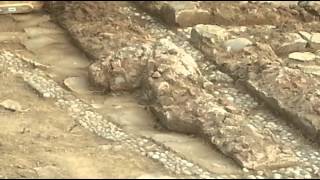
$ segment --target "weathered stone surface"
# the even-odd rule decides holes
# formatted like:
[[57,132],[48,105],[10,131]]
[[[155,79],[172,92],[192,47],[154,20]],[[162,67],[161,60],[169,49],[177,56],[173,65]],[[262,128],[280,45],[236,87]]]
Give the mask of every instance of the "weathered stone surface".
[[68,87],[71,91],[81,94],[86,94],[90,93],[90,90],[88,82],[86,78],[82,77],[70,77],[64,80],[64,85]]
[[192,26],[198,24],[208,24],[211,20],[211,15],[208,10],[204,10],[199,8],[199,4],[198,2],[186,1],[168,1],[156,2],[152,1],[148,2],[146,1],[142,1],[144,2],[138,2],[138,4],[148,11],[153,13],[159,16],[167,23],[171,25],[177,25],[181,27],[187,27]]
[[132,47],[126,47],[108,57],[106,60],[96,62],[89,67],[89,76],[91,81],[96,85],[103,87],[107,90],[117,91],[118,90],[122,90],[129,91],[134,89],[140,87],[141,83],[142,75],[146,65],[147,61],[151,56],[151,48],[147,46],[136,46]]
[[166,21],[170,24],[177,24],[181,27],[185,27],[192,26],[198,24],[205,24],[210,22],[210,18],[211,16],[209,12],[205,10],[201,9],[198,9],[198,3],[189,1],[174,1],[170,2],[169,0],[168,4],[163,7],[162,12]]
[[316,49],[320,49],[320,33],[311,33],[310,46],[311,48]]
[[19,111],[17,112],[21,111],[19,112],[23,111],[22,107],[19,102],[9,99],[5,100],[0,103],[0,106],[6,109],[13,111]]
[[310,52],[293,52],[295,53],[291,53],[288,55],[289,59],[300,61],[304,62],[307,61],[311,61],[315,60],[316,56],[316,55]]
[[[283,149],[272,137],[271,133],[249,125],[245,117],[241,114],[235,114],[229,113],[225,107],[218,104],[218,99],[201,88],[204,81],[193,58],[177,47],[169,41],[163,39],[155,45],[154,58],[149,61],[147,67],[148,77],[145,84],[144,90],[151,101],[151,108],[162,123],[170,129],[181,132],[201,134],[205,136],[225,154],[231,157],[242,166],[251,169],[256,169],[277,166],[286,166],[296,161],[291,151]],[[161,78],[151,78],[155,72],[160,72]]]
[[306,73],[315,75],[320,77],[320,66],[313,66],[309,65],[311,66],[298,66],[302,71]]
[[287,40],[281,45],[276,49],[276,53],[281,55],[286,54],[290,54],[288,53],[303,51],[305,50],[307,45],[307,41],[301,37],[298,33],[290,33],[288,34],[284,34],[284,38]]
[[192,28],[191,35],[191,42],[198,48],[202,50],[207,52],[209,54],[214,54],[214,49],[211,47],[214,45],[222,42],[223,41],[228,39],[229,35],[227,31],[223,28],[219,26],[213,25],[205,25],[199,24],[201,25],[196,25],[196,26]]
[[[316,90],[319,89],[319,81],[315,78],[308,76],[306,72],[313,73],[315,76],[318,72],[316,68],[306,68],[303,70],[287,68],[282,68],[283,60],[278,57],[269,45],[265,44],[257,43],[253,46],[245,47],[243,51],[235,55],[230,53],[225,53],[223,49],[219,48],[219,44],[210,44],[198,41],[199,37],[193,38],[192,36],[191,39],[196,39],[195,46],[199,47],[208,56],[214,56],[213,59],[217,65],[230,75],[236,78],[240,78],[249,88],[254,95],[258,95],[263,99],[276,111],[286,116],[288,120],[302,130],[307,137],[317,140],[319,136],[320,122],[319,96],[316,94]],[[295,48],[288,48],[286,52],[289,52],[299,46],[295,46]],[[212,49],[216,49],[216,53],[213,53]],[[200,34],[195,34],[198,36],[205,36]],[[315,57],[313,55],[309,60],[311,60]]]
[[311,39],[312,35],[310,33],[303,31],[299,31],[299,35],[304,39],[309,42]]
[[225,42],[224,45],[226,47],[227,51],[239,51],[248,46],[252,45],[252,42],[249,40],[245,38],[237,38],[235,39],[231,39]]
[[304,39],[308,42],[310,47],[314,49],[320,49],[320,33],[316,33],[312,32],[311,33],[303,31],[300,31],[299,33],[303,38]]
[[294,124],[306,134],[310,139],[314,139],[318,141],[320,129],[320,124],[319,120],[320,115],[319,106],[320,97],[316,90],[320,88],[320,83],[315,79],[306,75],[298,69],[294,69],[279,67],[271,67],[261,72],[258,76],[248,81],[247,82],[248,87],[268,103],[273,108],[287,117],[290,122]]
[[[183,118],[183,113],[193,113],[191,112],[179,112],[182,104],[191,111],[195,105],[193,101],[186,105],[186,102],[191,94],[199,93],[202,89],[196,88],[197,83],[200,87],[200,80],[201,76],[196,64],[192,57],[184,52],[183,50],[179,49],[170,42],[161,39],[160,46],[156,46],[154,57],[153,59],[148,61],[148,65],[147,69],[148,75],[145,85],[146,93],[151,101],[153,101],[156,105],[152,108],[169,129],[172,129],[190,133],[191,132],[196,133],[200,132],[200,127],[195,118],[184,116]],[[160,78],[155,78],[151,77],[156,73],[162,74]]]

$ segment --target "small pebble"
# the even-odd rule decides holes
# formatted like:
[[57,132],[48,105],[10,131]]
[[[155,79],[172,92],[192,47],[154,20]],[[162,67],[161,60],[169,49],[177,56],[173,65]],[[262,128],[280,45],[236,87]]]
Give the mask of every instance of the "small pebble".
[[151,157],[154,159],[160,159],[160,156],[156,154]]
[[311,179],[313,177],[309,174],[308,174],[303,177],[306,179]]
[[246,168],[243,168],[242,171],[244,172],[248,172],[250,171]]
[[262,171],[257,171],[257,173],[259,176],[263,176],[264,174],[264,172]]
[[281,179],[282,177],[280,174],[276,173],[277,174],[273,174],[273,178],[276,179]]
[[251,179],[255,179],[257,178],[253,175],[250,175],[246,178]]
[[44,93],[43,96],[45,98],[50,98],[51,97],[50,93]]

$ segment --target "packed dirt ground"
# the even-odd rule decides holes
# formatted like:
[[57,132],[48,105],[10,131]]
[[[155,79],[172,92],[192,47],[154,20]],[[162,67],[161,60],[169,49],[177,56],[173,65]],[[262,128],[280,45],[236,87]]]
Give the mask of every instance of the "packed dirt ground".
[[45,3],[45,11],[28,14],[0,15],[0,43],[0,69],[1,75],[0,98],[0,149],[1,155],[0,178],[213,178],[320,178],[319,123],[319,47],[320,42],[318,5],[298,6],[295,2],[291,4],[234,2],[108,2],[52,1]]

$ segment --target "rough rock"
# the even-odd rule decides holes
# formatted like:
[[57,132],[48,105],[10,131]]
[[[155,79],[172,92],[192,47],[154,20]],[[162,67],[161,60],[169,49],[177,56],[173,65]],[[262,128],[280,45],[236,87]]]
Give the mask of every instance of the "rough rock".
[[196,26],[192,28],[191,35],[191,42],[198,48],[202,50],[207,52],[209,54],[214,54],[214,52],[213,45],[218,44],[228,39],[229,35],[227,31],[223,28],[219,26],[213,25],[205,25],[199,24],[201,25],[196,25]]
[[[234,114],[228,113],[224,106],[219,105],[216,98],[201,88],[202,82],[204,81],[193,58],[166,39],[162,39],[155,45],[154,58],[149,61],[147,67],[148,77],[146,80],[144,90],[151,102],[151,109],[161,122],[169,129],[181,132],[201,134],[208,138],[213,144],[225,154],[237,161],[240,165],[249,169],[254,169],[286,165],[296,162],[291,150],[285,150],[272,138],[272,134],[256,128],[248,124],[244,116],[240,114]],[[153,72],[161,72],[161,78],[152,78]]]
[[138,4],[148,11],[157,15],[161,17],[164,21],[170,25],[177,25],[181,27],[189,27],[198,24],[208,24],[211,20],[211,15],[209,11],[202,9],[199,8],[199,3],[197,2],[185,1],[168,1],[158,2],[152,1],[148,2],[144,1],[140,2],[138,2]]
[[[316,68],[303,70],[287,68],[282,68],[283,60],[277,56],[271,47],[267,44],[262,44],[257,42],[254,46],[245,47],[241,52],[236,54],[226,53],[219,47],[219,43],[214,45],[199,41],[197,36],[205,36],[201,34],[197,34],[196,38],[191,37],[191,39],[197,40],[193,43],[203,51],[207,57],[214,56],[213,59],[217,65],[234,78],[241,79],[251,92],[253,94],[263,99],[275,111],[283,114],[290,123],[295,124],[297,128],[301,129],[308,138],[317,140],[319,136],[319,118],[320,112],[319,103],[319,97],[314,90],[319,89],[320,81],[303,72],[313,72],[313,75],[317,73]],[[213,55],[212,48],[217,50]]]
[[320,33],[311,33],[310,46],[311,48],[316,49],[320,49]]
[[309,42],[311,39],[312,35],[310,33],[303,31],[299,31],[299,35],[304,39]]
[[[148,61],[146,83],[144,83],[145,87],[145,91],[151,101],[158,105],[153,106],[153,109],[159,117],[164,116],[160,118],[168,128],[186,132],[198,133],[200,131],[196,124],[196,119],[180,117],[179,106],[183,104],[187,101],[189,94],[193,94],[201,90],[191,86],[200,85],[200,73],[195,62],[191,56],[187,54],[181,49],[179,49],[169,41],[162,39],[157,47],[155,47],[154,58]],[[161,78],[152,78],[153,74],[157,72],[161,74]],[[190,102],[187,108],[193,108],[194,104]],[[190,79],[190,82],[185,80]],[[184,87],[186,88],[181,88],[180,86]]]
[[249,89],[259,96],[273,108],[285,116],[290,122],[303,131],[304,134],[309,138],[318,141],[320,129],[319,121],[320,111],[318,113],[320,97],[315,90],[320,88],[320,84],[318,80],[307,75],[298,69],[293,69],[285,67],[278,67],[272,66],[267,69],[263,70],[259,75],[246,82],[249,88]]
[[168,4],[167,4],[162,7],[162,11],[164,18],[165,21],[169,24],[177,24],[181,27],[189,27],[198,24],[205,24],[210,22],[210,20],[211,14],[206,10],[201,9],[197,8],[198,4],[197,2],[185,1],[174,1],[170,2],[169,0]]
[[298,66],[302,71],[306,73],[315,75],[320,77],[320,66],[313,66],[309,65],[311,66]]
[[303,51],[305,50],[307,45],[307,41],[303,38],[297,33],[287,33],[289,34],[284,34],[285,42],[279,47],[275,50],[277,54],[281,55],[288,54],[294,52],[298,52]]
[[64,80],[64,84],[72,91],[80,94],[85,94],[90,93],[90,91],[88,81],[86,78],[82,77],[70,77]]
[[234,39],[231,39],[225,42],[224,45],[226,47],[227,51],[239,51],[248,46],[252,45],[252,42],[249,40],[245,38],[238,38]]
[[22,107],[19,102],[9,99],[3,101],[0,103],[0,107],[1,106],[6,109],[13,111],[17,111],[19,112],[23,111]]
[[140,87],[143,74],[147,61],[151,56],[151,48],[147,46],[141,46],[125,47],[121,49],[104,60],[93,63],[89,68],[89,78],[95,85],[103,87],[107,90],[117,91],[120,90],[129,91]]

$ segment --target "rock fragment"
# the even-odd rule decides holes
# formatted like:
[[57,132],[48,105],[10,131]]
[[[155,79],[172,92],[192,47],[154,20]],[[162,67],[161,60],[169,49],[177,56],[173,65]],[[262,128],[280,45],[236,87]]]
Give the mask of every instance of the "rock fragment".
[[[149,60],[147,68],[148,75],[144,84],[144,90],[151,102],[151,110],[159,119],[162,124],[168,128],[175,131],[187,133],[201,134],[206,138],[226,155],[231,157],[243,167],[250,169],[269,168],[279,166],[285,166],[294,164],[296,159],[291,150],[279,145],[273,138],[271,133],[255,127],[247,123],[246,118],[241,114],[235,114],[228,112],[233,108],[226,108],[218,103],[218,99],[208,93],[202,88],[204,79],[198,69],[197,65],[192,57],[166,39],[162,39],[154,46],[154,58]],[[162,72],[162,76],[158,78],[152,78],[152,74],[156,71]],[[177,53],[168,53],[173,51]]]
[[285,42],[279,46],[276,50],[276,53],[280,55],[288,54],[294,52],[300,52],[305,50],[307,45],[307,41],[303,38],[297,33],[287,33],[289,34],[284,34]]
[[3,101],[0,104],[0,106],[8,110],[20,112],[25,111],[22,108],[22,107],[19,102],[9,99],[7,99]]
[[161,2],[151,1],[150,2],[144,1],[137,2],[141,7],[154,14],[155,14],[164,20],[167,24],[172,25],[177,25],[181,27],[189,27],[198,24],[207,24],[211,22],[211,15],[209,11],[199,8],[199,3],[197,2],[185,1],[165,1]]
[[227,40],[224,44],[224,45],[227,50],[227,51],[231,51],[231,52],[235,51],[235,52],[239,51],[248,46],[252,45],[252,42],[249,40],[245,38],[235,38],[237,39],[233,39]]
[[310,52],[293,52],[295,53],[291,53],[288,55],[289,59],[295,60],[298,61],[306,62],[313,61],[316,59],[316,55]]
[[89,87],[88,80],[86,78],[82,77],[70,77],[64,80],[65,87],[66,86],[72,91],[81,94],[86,94],[90,93],[90,89]]

